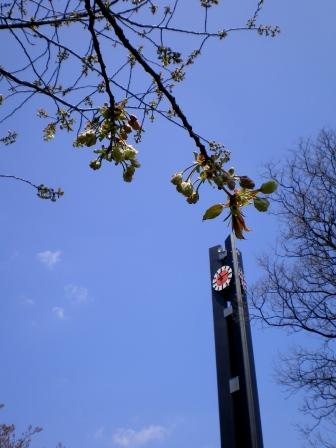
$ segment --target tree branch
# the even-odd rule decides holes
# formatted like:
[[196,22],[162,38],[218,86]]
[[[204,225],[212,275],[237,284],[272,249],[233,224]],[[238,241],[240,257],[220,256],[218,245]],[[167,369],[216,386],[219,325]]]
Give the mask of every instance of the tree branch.
[[37,85],[24,80],[22,80],[18,78],[12,74],[1,67],[0,68],[0,74],[6,78],[7,78],[22,86],[28,87],[34,90],[55,100],[55,101],[68,107],[72,110],[74,110],[81,113],[87,111],[88,109],[79,108],[58,97],[52,93],[47,90],[42,88]]
[[[75,18],[70,16],[68,17],[57,18],[46,20],[36,20],[32,19],[31,21],[25,21],[21,19],[16,18],[11,20],[21,21],[20,23],[0,24],[0,30],[21,29],[32,29],[44,26],[52,25],[56,27],[60,25],[65,24],[72,22],[77,22],[88,17],[87,13],[77,13]],[[0,20],[8,20],[9,18],[0,16]]]
[[154,71],[151,67],[141,56],[138,51],[134,48],[126,37],[122,29],[118,24],[114,16],[101,0],[96,0],[97,3],[105,19],[110,23],[114,30],[116,35],[125,47],[134,57],[149,75],[154,79],[160,90],[168,100],[177,116],[179,117],[190,136],[194,141],[200,152],[205,158],[209,157],[206,149],[199,137],[193,130],[191,125],[182,111],[175,98],[167,89],[164,85],[159,74]]

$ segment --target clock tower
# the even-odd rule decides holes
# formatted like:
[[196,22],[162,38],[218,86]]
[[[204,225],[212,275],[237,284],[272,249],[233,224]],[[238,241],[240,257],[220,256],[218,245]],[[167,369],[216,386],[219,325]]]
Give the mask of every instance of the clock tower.
[[242,256],[236,247],[235,237],[232,233],[226,240],[224,246],[215,246],[210,249],[210,260],[215,346],[216,358],[221,448],[263,448],[262,433],[253,352],[247,301],[247,290],[243,270]]

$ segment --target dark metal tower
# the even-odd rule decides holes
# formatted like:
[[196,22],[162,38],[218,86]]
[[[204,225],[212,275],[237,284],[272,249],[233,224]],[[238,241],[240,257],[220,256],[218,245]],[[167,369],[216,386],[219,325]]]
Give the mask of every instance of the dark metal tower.
[[216,246],[210,249],[210,260],[211,276],[213,284],[212,295],[216,358],[221,444],[221,448],[263,448],[263,442],[255,370],[251,335],[246,296],[246,287],[243,272],[242,257],[235,244],[235,238],[232,234],[225,240],[225,246]]

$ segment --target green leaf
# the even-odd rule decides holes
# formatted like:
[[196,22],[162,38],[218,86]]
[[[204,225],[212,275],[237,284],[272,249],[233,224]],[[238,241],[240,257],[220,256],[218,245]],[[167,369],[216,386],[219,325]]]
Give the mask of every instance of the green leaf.
[[276,190],[278,186],[277,182],[273,179],[269,181],[262,184],[260,188],[260,191],[264,194],[271,194],[276,191]]
[[222,204],[216,204],[207,209],[203,216],[203,220],[212,219],[213,219],[219,216],[222,212],[224,208],[224,205]]
[[265,212],[268,210],[270,203],[268,199],[267,198],[263,198],[257,197],[254,200],[254,205],[257,210],[261,212]]

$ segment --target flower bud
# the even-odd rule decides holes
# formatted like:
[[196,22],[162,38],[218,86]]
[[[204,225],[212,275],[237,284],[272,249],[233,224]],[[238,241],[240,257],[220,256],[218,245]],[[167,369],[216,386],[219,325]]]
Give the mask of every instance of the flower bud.
[[140,162],[136,159],[132,159],[131,161],[131,165],[135,168],[139,168],[141,166]]
[[198,154],[196,160],[196,161],[199,165],[203,165],[206,161],[206,159],[204,155],[202,154]]
[[100,169],[101,165],[101,161],[99,159],[95,159],[90,162],[90,168],[94,170],[96,170]]
[[193,192],[193,188],[192,184],[188,181],[189,182],[182,182],[181,184],[182,194],[187,197],[191,196],[191,195]]
[[124,160],[124,152],[119,145],[117,145],[113,147],[112,152],[113,159],[117,162],[120,162]]
[[115,105],[113,116],[114,114],[114,119],[121,119],[123,111],[121,107],[119,106],[121,105],[117,105],[116,107]]
[[130,115],[130,117],[128,123],[134,131],[135,130],[140,130],[141,128],[140,124],[136,116],[134,115]]
[[109,122],[105,120],[100,127],[100,133],[104,136],[106,136],[111,130],[111,126]]
[[95,134],[94,131],[88,131],[84,134],[85,136],[85,142],[84,144],[88,147],[90,147],[96,144],[97,139]]
[[183,190],[181,185],[183,184],[181,183],[182,184],[178,184],[176,185],[176,189],[178,192],[183,194]]
[[124,181],[129,183],[132,182],[133,178],[133,175],[129,173],[126,170],[123,174],[123,179]]
[[111,114],[111,112],[107,105],[104,105],[100,110],[101,115],[106,119],[110,118]]
[[187,198],[187,202],[190,204],[194,204],[198,202],[199,198],[199,196],[197,192],[196,191],[192,191],[194,192]]
[[261,185],[260,190],[263,194],[270,194],[276,191],[278,185],[276,181],[273,179],[269,181],[265,183],[264,183]]
[[241,187],[247,189],[253,189],[255,187],[255,183],[247,176],[240,176],[240,178],[239,182]]
[[132,131],[132,127],[130,125],[126,124],[125,124],[123,128],[123,130],[127,133],[131,133]]
[[125,182],[131,182],[135,171],[135,168],[131,165],[127,167],[123,174],[123,178]]
[[268,209],[270,204],[268,199],[267,198],[263,198],[257,197],[254,200],[254,205],[257,210],[261,212],[266,212]]
[[126,145],[126,149],[124,151],[124,159],[129,160],[134,160],[138,152],[135,148],[130,145]]
[[78,136],[74,143],[74,146],[81,147],[81,146],[85,146],[89,147],[94,145],[95,144],[97,139],[95,134],[94,131],[90,130],[91,131],[87,131],[80,134]]
[[230,179],[227,183],[228,188],[233,191],[234,190],[236,185],[234,179]]
[[174,185],[180,185],[182,182],[183,178],[181,173],[179,171],[178,173],[174,174],[171,179],[171,183]]

